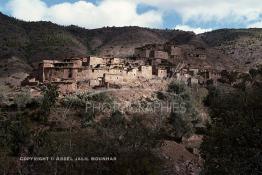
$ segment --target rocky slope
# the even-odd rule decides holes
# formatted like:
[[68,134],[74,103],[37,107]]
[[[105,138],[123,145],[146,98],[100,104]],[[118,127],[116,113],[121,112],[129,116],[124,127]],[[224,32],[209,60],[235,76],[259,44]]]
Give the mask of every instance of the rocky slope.
[[207,45],[212,48],[219,51],[223,54],[231,59],[235,64],[235,68],[247,71],[247,70],[260,64],[262,64],[262,55],[261,57],[262,49],[262,29],[222,29],[202,34],[200,36]]

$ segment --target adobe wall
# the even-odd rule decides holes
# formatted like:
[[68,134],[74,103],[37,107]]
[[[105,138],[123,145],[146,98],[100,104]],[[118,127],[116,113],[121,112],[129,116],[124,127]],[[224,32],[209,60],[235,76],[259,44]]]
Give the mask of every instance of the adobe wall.
[[113,69],[97,69],[87,68],[85,69],[80,70],[77,72],[77,76],[76,80],[78,81],[89,80],[96,80],[96,79],[104,77],[104,74],[113,74],[124,75],[127,73],[122,69],[117,69],[119,68]]
[[196,78],[192,77],[190,80],[190,84],[198,84],[199,82],[200,81]]
[[61,79],[62,77],[63,79],[64,73],[62,70],[63,69],[56,69],[56,70],[52,68],[45,68],[44,71],[44,76],[43,81],[56,81]]
[[102,58],[90,56],[90,57],[87,58],[87,62],[88,66],[95,67],[100,64],[106,64],[105,60]]
[[97,79],[93,80],[90,80],[89,82],[89,86],[94,87],[95,86],[99,86],[100,85],[100,81]]
[[149,79],[153,78],[152,77],[152,72],[153,74],[152,70],[152,66],[141,66],[139,69],[138,75],[139,77],[143,77]]
[[167,70],[165,69],[158,69],[157,72],[157,76],[160,78],[166,78],[167,76]]
[[139,49],[135,49],[135,56],[142,58],[149,58],[150,56],[150,54],[151,50],[147,49],[143,49],[137,48]]
[[103,77],[105,73],[108,73],[108,70],[106,69],[92,69],[92,71],[90,75],[91,78],[89,79],[95,79],[99,77]]
[[171,46],[170,51],[170,55],[173,56],[182,56],[183,54],[182,49],[178,47]]
[[75,83],[56,83],[60,92],[63,93],[71,93],[76,92],[78,88],[77,89],[77,84]]
[[98,79],[99,77],[103,77],[104,74],[109,72],[108,71],[107,69],[97,69],[87,68],[85,69],[79,70],[77,74],[77,81],[80,81],[94,79]]
[[150,56],[154,58],[164,59],[168,59],[168,53],[163,51],[152,51]]
[[110,60],[110,64],[120,64],[124,61],[120,58],[113,58]]
[[194,76],[198,74],[199,70],[200,69],[194,68],[190,68],[189,70],[189,74],[192,76]]
[[209,74],[209,78],[212,79],[216,80],[220,78],[221,78],[221,74],[215,71],[210,71]]
[[133,81],[138,79],[138,69],[136,68],[131,68],[133,69],[125,70],[124,70],[122,74],[124,83],[129,83],[133,82]]
[[79,71],[78,71],[76,80],[79,81],[81,81],[91,79],[90,75],[92,71],[92,69],[79,69]]
[[82,66],[82,60],[73,60],[72,62],[75,64],[72,66],[77,67],[78,67],[78,68]]
[[63,79],[70,79],[77,80],[78,73],[78,69],[66,68],[45,68],[44,71],[44,80],[47,81],[57,81]]
[[43,60],[42,63],[39,64],[39,68],[44,68],[42,67],[47,68],[54,67],[54,63],[58,63],[60,61],[56,60]]
[[111,84],[122,84],[123,82],[123,76],[118,74],[106,74],[108,73],[104,74],[103,81],[104,84],[108,83]]
[[123,69],[120,69],[116,68],[114,69],[109,69],[108,72],[110,74],[123,74]]

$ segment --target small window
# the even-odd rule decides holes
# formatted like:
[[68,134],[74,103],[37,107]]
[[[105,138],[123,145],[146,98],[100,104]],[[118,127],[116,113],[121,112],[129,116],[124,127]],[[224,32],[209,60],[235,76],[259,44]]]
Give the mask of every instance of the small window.
[[72,70],[70,70],[69,73],[69,78],[72,78]]

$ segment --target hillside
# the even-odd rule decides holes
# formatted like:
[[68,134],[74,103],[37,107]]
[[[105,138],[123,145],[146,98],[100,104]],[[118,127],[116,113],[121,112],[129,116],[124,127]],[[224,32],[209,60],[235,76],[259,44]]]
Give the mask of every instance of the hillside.
[[165,30],[136,27],[106,27],[98,29],[89,30],[75,26],[70,26],[66,27],[57,25],[50,22],[25,22],[12,18],[0,13],[0,78],[12,84],[19,79],[23,79],[25,75],[38,65],[39,62],[44,59],[60,59],[65,57],[78,56],[82,56],[90,54],[95,55],[113,55],[119,57],[133,56],[134,48],[151,43],[163,43],[173,41],[185,49],[188,53],[193,52],[207,55],[207,59],[204,61],[187,56],[183,59],[187,62],[200,65],[205,64],[210,64],[222,69],[228,69],[228,68],[245,70],[258,64],[261,63],[261,59],[260,54],[262,50],[262,30],[258,29],[226,30],[228,29],[214,31],[199,35],[196,35],[190,32],[186,32],[175,30]]
[[262,64],[262,59],[261,55],[262,49],[262,29],[222,29],[218,30],[199,35],[207,45],[212,48],[219,51],[228,57],[232,59],[236,66],[235,68],[242,70],[247,70],[257,65]]
[[1,51],[0,56],[1,58],[15,56],[25,59],[30,63],[36,63],[45,58],[58,58],[78,55],[95,54],[113,54],[116,56],[128,56],[133,54],[133,48],[150,43],[163,43],[175,37],[177,33],[182,31],[168,30],[162,30],[134,27],[113,27],[111,28],[107,27],[98,29],[90,30],[74,26],[70,26],[66,27],[57,25],[50,22],[25,22],[0,14],[0,37]]

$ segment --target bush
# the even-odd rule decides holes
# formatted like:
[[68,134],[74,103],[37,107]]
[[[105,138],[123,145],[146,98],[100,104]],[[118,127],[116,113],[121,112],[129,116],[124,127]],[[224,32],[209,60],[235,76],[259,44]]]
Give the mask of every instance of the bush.
[[178,108],[174,108],[171,113],[169,119],[169,123],[171,123],[174,128],[176,134],[172,134],[170,135],[174,135],[176,140],[181,140],[183,136],[184,137],[190,136],[191,134],[195,133],[195,127],[197,124],[202,122],[202,120],[198,113],[197,107],[192,95],[192,93],[189,87],[186,87],[186,85],[174,82],[169,85],[169,87],[168,91],[171,93],[175,93],[173,100],[173,105],[174,105]]
[[202,156],[205,160],[203,174],[237,174],[241,175],[250,174],[256,175],[257,174],[261,174],[262,170],[262,152],[261,148],[262,140],[262,91],[261,87],[244,90],[233,89],[226,91],[223,89],[212,88],[207,99],[207,104],[210,110],[210,114],[212,121],[208,128],[201,146],[201,152]]
[[160,91],[158,92],[157,93],[157,98],[160,100],[167,100],[167,96],[162,92]]
[[32,99],[31,96],[30,91],[26,89],[27,90],[22,90],[22,92],[18,94],[17,93],[14,99],[14,102],[17,106],[19,108],[25,108],[27,104],[31,103]]
[[186,85],[184,83],[174,82],[176,81],[172,82],[173,83],[169,84],[168,88],[168,92],[177,93],[175,94],[180,94],[184,93],[187,89]]
[[106,93],[93,94],[87,93],[78,93],[80,94],[76,94],[68,96],[67,96],[62,100],[62,104],[68,108],[73,108],[77,110],[78,114],[81,118],[81,122],[83,128],[84,127],[90,126],[98,113],[109,112],[113,111],[112,110],[113,104],[113,99],[109,97]]
[[40,108],[39,115],[38,117],[40,121],[46,122],[50,113],[51,109],[52,108],[54,107],[59,96],[58,87],[54,85],[50,84],[49,84],[43,88],[42,91],[43,97],[42,102]]
[[39,163],[34,163],[34,166],[29,164],[28,168],[35,172],[40,172],[46,174],[50,174],[55,170],[62,174],[67,173],[67,167],[71,166],[72,174],[113,174],[117,175],[126,174],[149,174],[156,175],[160,173],[162,162],[154,152],[161,145],[161,141],[159,140],[157,130],[148,127],[145,123],[146,123],[142,117],[135,117],[129,121],[125,117],[121,112],[113,112],[110,117],[104,118],[101,121],[94,123],[92,128],[79,130],[68,132],[49,132],[49,134],[39,135],[37,139],[41,144],[34,146],[35,152],[34,156],[39,156],[43,155],[48,156],[90,157],[116,157],[118,161],[112,161],[74,162],[59,163],[55,164],[47,162]]
[[81,93],[68,96],[67,96],[62,100],[62,104],[65,104],[63,105],[68,106],[76,108],[81,108],[86,107],[87,103],[97,103],[101,102],[111,104],[113,103],[113,99],[109,97],[106,93],[102,93],[94,94],[88,93],[84,92],[86,93]]
[[0,102],[1,104],[5,104],[9,103],[9,102],[7,95],[9,91],[10,93],[10,90],[8,86],[0,85]]

